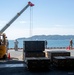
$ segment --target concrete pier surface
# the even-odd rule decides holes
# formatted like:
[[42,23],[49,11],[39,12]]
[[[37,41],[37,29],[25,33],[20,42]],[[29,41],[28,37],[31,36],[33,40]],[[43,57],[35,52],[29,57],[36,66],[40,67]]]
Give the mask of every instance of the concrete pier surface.
[[[55,69],[52,68],[47,71],[40,71],[32,72],[27,69],[27,66],[23,60],[23,50],[17,50],[19,51],[12,50],[8,50],[8,53],[10,53],[10,60],[0,60],[0,75],[74,75],[74,70],[70,71],[58,70],[54,68]],[[74,56],[74,50],[58,49],[46,49],[44,50],[49,51],[53,50],[54,52],[54,50],[59,51],[67,51],[71,52],[71,56]]]
[[10,53],[10,58],[13,60],[18,60],[23,61],[23,49],[18,49],[17,51],[15,50],[8,50],[8,53]]
[[[10,55],[11,59],[16,60],[24,61],[23,60],[23,49],[18,49],[17,51],[13,49],[9,50],[8,49],[8,53],[10,53]],[[74,56],[74,49],[69,49],[71,50],[67,49],[45,49],[45,51],[67,51],[71,53],[71,56]]]

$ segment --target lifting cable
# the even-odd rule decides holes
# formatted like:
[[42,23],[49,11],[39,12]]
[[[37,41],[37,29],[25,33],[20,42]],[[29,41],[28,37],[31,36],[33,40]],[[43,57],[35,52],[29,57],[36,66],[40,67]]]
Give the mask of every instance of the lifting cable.
[[32,37],[33,27],[33,7],[30,7],[30,37]]

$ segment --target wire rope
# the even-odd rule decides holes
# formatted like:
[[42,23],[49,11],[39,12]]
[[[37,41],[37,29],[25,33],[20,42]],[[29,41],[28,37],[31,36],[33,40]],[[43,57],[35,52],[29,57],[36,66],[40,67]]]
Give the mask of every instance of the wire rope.
[[33,31],[33,9],[34,8],[30,7],[30,37],[32,37]]

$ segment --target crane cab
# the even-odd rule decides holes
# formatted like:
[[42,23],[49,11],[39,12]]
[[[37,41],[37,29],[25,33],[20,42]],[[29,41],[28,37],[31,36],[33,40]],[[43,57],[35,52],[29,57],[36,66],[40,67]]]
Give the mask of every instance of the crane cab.
[[7,57],[7,42],[6,38],[7,38],[5,34],[1,34],[0,37],[0,59],[6,59]]

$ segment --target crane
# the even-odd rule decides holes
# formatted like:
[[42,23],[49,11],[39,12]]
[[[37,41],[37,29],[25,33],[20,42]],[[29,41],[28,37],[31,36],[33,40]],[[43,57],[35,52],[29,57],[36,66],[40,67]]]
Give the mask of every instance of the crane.
[[20,12],[16,14],[17,15],[12,18],[14,19],[12,19],[0,30],[0,34],[4,32],[16,19],[26,10],[30,5],[31,7],[35,5],[30,2],[28,2],[28,3]]
[[28,4],[18,13],[5,25],[0,31],[0,58],[6,58],[7,57],[6,53],[7,49],[7,38],[5,34],[3,33],[15,20],[27,9],[30,5],[30,7],[34,6],[34,4],[30,2],[28,2]]

